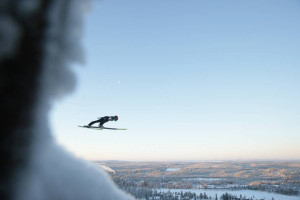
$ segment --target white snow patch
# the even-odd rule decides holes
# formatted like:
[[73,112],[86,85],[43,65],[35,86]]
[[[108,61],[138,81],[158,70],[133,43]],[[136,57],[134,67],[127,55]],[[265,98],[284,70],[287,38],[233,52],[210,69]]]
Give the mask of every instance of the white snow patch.
[[225,180],[221,178],[186,178],[188,179],[184,179],[182,180],[187,180],[202,181],[208,181],[213,182],[211,181],[216,181]]
[[172,172],[180,170],[182,168],[168,168],[167,167],[166,172]]

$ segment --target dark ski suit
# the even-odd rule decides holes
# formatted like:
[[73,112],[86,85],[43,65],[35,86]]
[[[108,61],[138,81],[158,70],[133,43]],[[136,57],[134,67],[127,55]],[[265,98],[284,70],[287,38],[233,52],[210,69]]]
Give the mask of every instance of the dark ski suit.
[[96,123],[99,123],[99,127],[103,126],[103,124],[109,121],[112,121],[112,117],[106,116],[104,117],[102,117],[97,120],[93,121],[88,124],[88,126],[90,126]]

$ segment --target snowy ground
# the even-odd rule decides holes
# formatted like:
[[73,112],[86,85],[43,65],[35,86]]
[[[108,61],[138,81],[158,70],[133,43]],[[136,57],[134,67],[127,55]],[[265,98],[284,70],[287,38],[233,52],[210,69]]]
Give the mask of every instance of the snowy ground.
[[167,167],[166,172],[172,172],[180,170],[180,168],[168,168]]
[[225,180],[221,178],[188,178],[183,180],[188,180],[203,181],[214,181]]
[[205,192],[208,196],[215,197],[217,193],[217,195],[219,198],[222,194],[227,193],[238,196],[243,195],[241,196],[245,196],[248,198],[253,197],[256,199],[272,200],[272,196],[274,199],[275,200],[300,200],[300,196],[288,196],[279,194],[264,192],[260,191],[248,190],[237,190],[233,191],[229,190],[217,190],[209,189],[211,190],[199,189],[161,189],[157,191],[161,191],[168,192],[166,191],[177,192],[193,192],[197,194],[198,195]]

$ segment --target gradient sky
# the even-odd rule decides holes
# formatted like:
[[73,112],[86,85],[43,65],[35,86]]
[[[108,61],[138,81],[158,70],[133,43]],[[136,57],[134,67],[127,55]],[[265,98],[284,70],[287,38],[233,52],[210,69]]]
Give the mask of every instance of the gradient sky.
[[[153,0],[149,1],[131,0],[107,0],[103,1],[92,1],[90,10],[85,17],[85,22],[83,42],[86,60],[84,66],[74,66],[77,77],[77,88],[73,93],[55,104],[50,116],[50,122],[57,141],[63,146],[83,158],[97,160],[135,160],[139,161],[184,160],[264,159],[300,159],[300,2],[295,0],[250,0],[246,1],[236,0],[211,1],[207,0]],[[119,121],[106,123],[107,127],[129,128],[127,131],[98,131],[79,128],[76,125],[83,125],[104,115],[119,115]]]

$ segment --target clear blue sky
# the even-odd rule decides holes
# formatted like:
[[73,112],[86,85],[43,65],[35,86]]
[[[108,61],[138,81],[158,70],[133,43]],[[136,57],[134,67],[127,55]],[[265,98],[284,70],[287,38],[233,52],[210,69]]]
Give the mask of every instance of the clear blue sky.
[[[92,1],[91,10],[86,14],[83,41],[86,60],[84,66],[74,67],[78,79],[76,90],[62,101],[56,103],[50,116],[54,134],[58,142],[77,155],[86,159],[151,160],[201,160],[236,159],[300,159],[300,8],[300,2],[295,0],[250,0],[246,1],[234,0],[213,1],[205,0],[154,0],[150,1],[130,0],[126,1],[116,0]],[[100,132],[76,127],[106,115],[119,115],[119,121],[106,123],[107,127],[120,127],[129,129],[121,132],[105,131]]]

